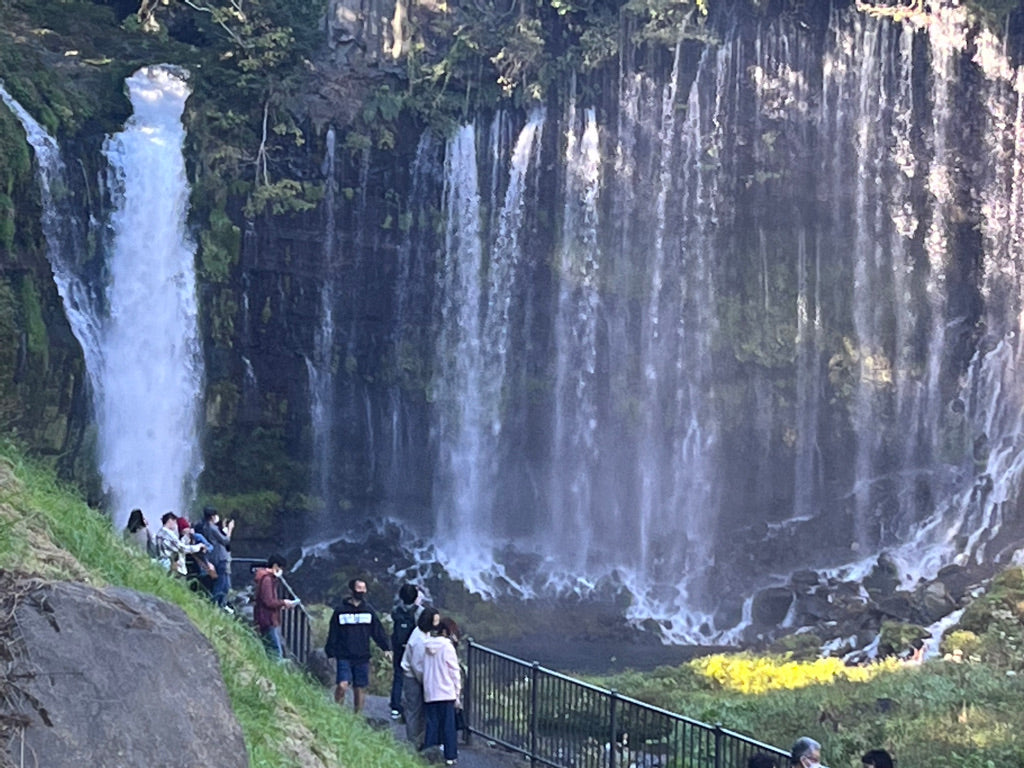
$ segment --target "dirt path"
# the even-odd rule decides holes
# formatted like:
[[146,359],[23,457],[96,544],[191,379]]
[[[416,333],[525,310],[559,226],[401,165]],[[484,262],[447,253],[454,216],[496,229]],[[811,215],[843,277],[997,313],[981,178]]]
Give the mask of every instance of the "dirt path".
[[[471,745],[467,746],[460,737],[459,747],[458,766],[462,768],[522,768],[523,758],[502,748],[489,746],[483,738],[475,735]],[[387,698],[382,696],[368,696],[364,713],[369,723],[376,728],[389,729],[397,741],[406,743],[404,723],[390,719],[390,710]],[[439,752],[433,749],[424,762],[443,762]]]

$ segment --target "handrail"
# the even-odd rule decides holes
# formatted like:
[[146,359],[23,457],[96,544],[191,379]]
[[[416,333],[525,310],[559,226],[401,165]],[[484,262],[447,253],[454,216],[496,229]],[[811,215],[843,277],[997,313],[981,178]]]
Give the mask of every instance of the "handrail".
[[[277,577],[279,596],[299,601],[296,607],[282,612],[281,636],[286,654],[300,664],[305,664],[310,652],[311,628],[312,619],[306,610],[303,603],[282,574]],[[251,572],[255,566],[266,566],[267,560],[259,558],[232,558],[232,563],[248,564]]]
[[789,752],[715,724],[711,725],[603,688],[473,642],[468,640],[465,698],[466,740],[474,733],[521,755],[533,764],[557,768],[625,768],[631,765],[684,765],[705,768],[742,768],[753,754],[761,752],[780,758],[780,763],[788,762]]

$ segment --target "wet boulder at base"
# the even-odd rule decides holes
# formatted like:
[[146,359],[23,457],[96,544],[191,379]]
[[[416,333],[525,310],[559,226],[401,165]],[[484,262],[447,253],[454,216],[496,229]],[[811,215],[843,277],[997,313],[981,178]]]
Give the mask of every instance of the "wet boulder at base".
[[205,765],[232,768],[249,766],[243,734],[232,710],[215,651],[180,608],[154,597],[117,587],[98,589],[84,584],[15,577],[0,570],[0,592],[5,626],[0,626],[0,648],[10,661],[6,678],[0,677],[4,689],[0,749],[5,748],[16,765],[24,754],[25,764],[59,768],[89,765],[116,768]]

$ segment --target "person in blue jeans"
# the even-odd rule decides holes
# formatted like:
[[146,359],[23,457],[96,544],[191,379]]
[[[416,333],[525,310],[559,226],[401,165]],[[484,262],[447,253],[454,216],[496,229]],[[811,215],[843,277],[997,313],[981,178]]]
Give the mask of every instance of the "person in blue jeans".
[[457,655],[458,625],[450,618],[444,617],[425,643],[423,682],[425,724],[425,736],[422,750],[437,745],[442,745],[446,764],[455,765],[458,755],[456,720],[456,710],[461,709],[461,671]]
[[263,641],[269,655],[277,659],[283,659],[283,649],[280,631],[282,609],[290,608],[298,604],[297,600],[283,599],[278,596],[278,578],[287,567],[287,561],[279,555],[272,555],[268,560],[268,567],[257,569],[255,576],[255,596],[253,616],[259,634]]
[[232,518],[221,527],[219,513],[215,508],[207,507],[203,509],[203,521],[195,527],[196,531],[204,536],[213,546],[208,558],[216,570],[217,575],[211,587],[211,600],[220,607],[226,607],[226,602],[231,586],[230,563],[230,541],[234,528],[235,522]]

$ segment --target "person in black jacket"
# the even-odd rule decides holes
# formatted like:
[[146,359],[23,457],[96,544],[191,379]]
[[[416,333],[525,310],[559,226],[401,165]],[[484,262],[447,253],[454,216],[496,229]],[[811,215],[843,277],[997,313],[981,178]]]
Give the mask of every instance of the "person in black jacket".
[[387,659],[391,661],[391,650],[387,635],[374,609],[366,600],[367,586],[363,579],[352,579],[349,583],[350,594],[332,614],[325,650],[326,655],[337,660],[335,700],[339,705],[343,705],[348,688],[353,687],[354,711],[360,712],[363,706],[369,681],[371,638],[384,651]]
[[409,638],[423,609],[420,603],[420,592],[415,585],[407,583],[400,588],[395,606],[391,613],[392,627],[391,643],[393,654],[393,674],[390,700],[391,718],[398,720],[403,714],[403,687],[404,675],[401,665],[403,654]]

